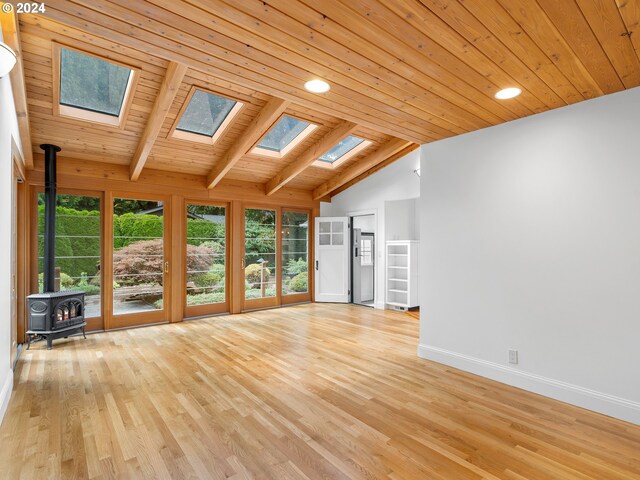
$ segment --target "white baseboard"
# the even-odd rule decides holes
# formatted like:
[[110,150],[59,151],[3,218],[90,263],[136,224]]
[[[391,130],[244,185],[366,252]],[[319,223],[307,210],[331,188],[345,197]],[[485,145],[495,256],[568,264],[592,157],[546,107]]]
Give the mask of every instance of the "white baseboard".
[[420,344],[418,348],[418,356],[422,358],[453,367],[513,386],[623,420],[640,425],[640,403],[546,377],[522,371],[512,367],[476,358],[428,345]]
[[375,304],[375,308],[378,309],[385,309],[385,302],[383,301],[376,301]]
[[13,387],[13,377],[14,373],[10,368],[6,375],[6,379],[0,391],[0,424],[1,424],[7,409],[11,395]]

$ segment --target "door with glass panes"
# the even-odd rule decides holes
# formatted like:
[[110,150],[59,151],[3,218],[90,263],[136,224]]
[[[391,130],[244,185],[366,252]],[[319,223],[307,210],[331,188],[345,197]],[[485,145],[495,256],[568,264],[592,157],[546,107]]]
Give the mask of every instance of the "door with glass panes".
[[187,200],[184,213],[186,217],[186,243],[184,252],[185,286],[185,318],[190,318],[229,312],[228,267],[228,204],[211,204]]
[[170,204],[168,197],[160,196],[140,196],[114,193],[111,200],[112,225],[110,250],[111,254],[108,277],[112,280],[105,285],[105,293],[110,292],[111,301],[110,306],[111,313],[108,328],[118,328],[164,322],[168,321],[167,312],[169,312],[171,272],[170,245],[166,232],[170,231]]
[[244,287],[242,292],[243,310],[251,310],[307,301],[311,298],[309,287],[309,226],[310,212],[305,210],[284,209],[279,207],[262,208],[258,207],[245,207],[244,212],[244,250],[242,260],[242,268]]

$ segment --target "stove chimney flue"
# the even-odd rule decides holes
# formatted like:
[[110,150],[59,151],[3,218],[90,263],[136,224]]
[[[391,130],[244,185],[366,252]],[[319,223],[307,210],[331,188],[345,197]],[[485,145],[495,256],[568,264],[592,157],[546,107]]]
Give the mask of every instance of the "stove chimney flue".
[[43,144],[39,147],[44,151],[45,161],[45,209],[44,232],[44,249],[43,288],[44,292],[55,292],[55,243],[56,221],[56,167],[57,153],[61,150],[58,146],[50,144]]

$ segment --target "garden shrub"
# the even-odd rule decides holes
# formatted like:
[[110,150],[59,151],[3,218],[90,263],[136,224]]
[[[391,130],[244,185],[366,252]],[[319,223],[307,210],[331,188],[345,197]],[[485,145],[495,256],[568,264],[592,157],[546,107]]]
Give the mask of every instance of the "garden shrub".
[[[63,207],[57,207],[56,234],[56,256],[60,258],[56,259],[56,265],[60,267],[62,271],[72,277],[79,277],[82,271],[89,272],[93,277],[98,271],[99,258],[61,258],[65,257],[100,257],[100,211],[77,210]],[[38,244],[39,256],[43,258],[44,250],[44,205],[38,205],[38,233],[40,234]],[[40,270],[42,270],[42,260],[40,260]]]
[[308,261],[301,258],[297,260],[289,260],[286,265],[285,274],[290,275],[296,275],[308,271]]
[[152,215],[140,215],[132,213],[125,213],[124,215],[114,216],[114,249],[117,250],[132,244],[139,242],[138,238],[162,238],[164,227],[163,217]]
[[[218,292],[204,293],[191,295],[187,295],[187,305],[198,305],[203,304],[225,302],[225,294],[223,290]],[[157,309],[163,309],[163,299],[160,299],[154,302],[154,307]]]
[[[114,276],[127,275],[117,279],[122,286],[147,284],[151,283],[162,284],[164,275],[156,275],[164,271],[163,244],[163,239],[145,240],[132,243],[116,251],[118,258],[114,265]],[[208,270],[211,264],[211,250],[207,247],[187,245],[187,268],[191,271],[197,271]],[[149,274],[157,274],[150,277]]]
[[196,246],[201,245],[204,243],[214,243],[221,246],[225,239],[225,225],[222,223],[217,223],[206,220],[200,220],[188,219],[187,224],[187,233],[188,243]]
[[[262,267],[258,264],[251,264],[245,267],[245,278],[247,282],[251,285],[251,288],[261,288],[262,273],[261,275]],[[264,280],[265,284],[269,280],[271,273],[269,269],[265,267]]]
[[[65,290],[72,289],[75,285],[75,280],[69,275],[61,271],[60,278],[60,286],[61,290]],[[42,273],[38,274],[39,291],[43,291],[44,274]]]
[[289,287],[292,291],[297,292],[307,292],[308,288],[308,275],[306,271],[300,273],[293,277],[289,283]]
[[209,287],[217,285],[224,276],[217,272],[213,272],[209,271],[211,272],[197,274],[197,275],[193,276],[193,280],[194,284],[198,287]]
[[[256,289],[245,290],[245,299],[253,299],[262,298],[262,292],[260,288]],[[267,297],[271,297],[275,296],[275,289],[274,287],[270,287],[265,290],[265,296]]]

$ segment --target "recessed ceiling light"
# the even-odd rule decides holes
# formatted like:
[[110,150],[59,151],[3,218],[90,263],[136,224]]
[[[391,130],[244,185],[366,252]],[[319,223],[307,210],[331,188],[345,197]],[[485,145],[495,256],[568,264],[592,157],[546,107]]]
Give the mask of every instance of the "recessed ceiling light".
[[305,89],[313,93],[324,93],[330,90],[330,85],[326,82],[322,80],[318,79],[307,81],[304,85]]
[[510,87],[499,91],[495,94],[495,98],[503,100],[506,99],[510,99],[515,97],[521,94],[521,89],[516,87]]

